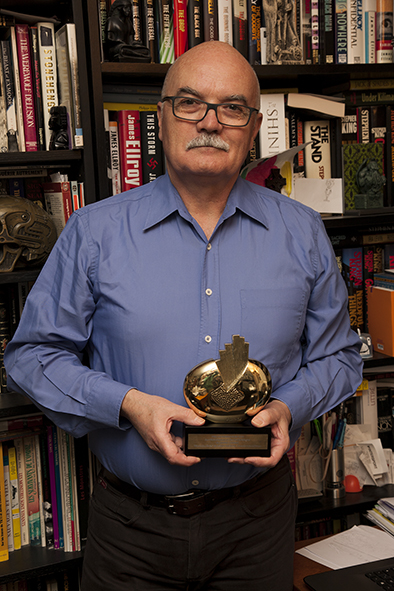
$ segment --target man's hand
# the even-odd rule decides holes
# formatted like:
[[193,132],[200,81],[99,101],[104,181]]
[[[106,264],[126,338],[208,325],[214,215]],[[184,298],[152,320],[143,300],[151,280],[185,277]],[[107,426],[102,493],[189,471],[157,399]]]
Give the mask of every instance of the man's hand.
[[182,438],[174,436],[171,431],[173,421],[179,421],[188,425],[203,425],[206,421],[196,415],[192,410],[173,403],[162,397],[147,394],[135,389],[128,391],[122,403],[121,410],[121,415],[127,418],[137,430],[150,449],[158,452],[166,458],[169,463],[188,467],[201,461],[201,459],[193,456],[186,456],[182,450]]
[[280,460],[289,447],[290,442],[289,433],[289,427],[291,420],[291,414],[289,409],[286,404],[278,400],[272,400],[260,411],[252,419],[252,426],[259,427],[271,426],[271,456],[268,458],[257,457],[237,458],[229,458],[229,463],[234,463],[251,464],[257,467],[274,467]]

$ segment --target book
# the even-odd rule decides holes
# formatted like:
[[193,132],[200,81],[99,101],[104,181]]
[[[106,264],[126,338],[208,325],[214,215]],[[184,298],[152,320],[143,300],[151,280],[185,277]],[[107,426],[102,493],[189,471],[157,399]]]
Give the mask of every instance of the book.
[[195,46],[204,41],[203,24],[203,6],[202,4],[203,0],[187,0],[187,13],[188,35],[188,47],[189,49]]
[[141,145],[140,122],[140,116],[139,111],[131,110],[122,110],[117,113],[119,144],[119,149],[121,168],[121,180],[122,192],[141,185],[142,181]]
[[64,106],[67,111],[67,123],[68,145],[69,150],[73,147],[74,126],[73,119],[71,80],[71,74],[69,66],[66,29],[62,27],[55,34],[56,59],[57,63],[58,85],[59,105]]
[[43,493],[43,478],[41,458],[40,441],[39,435],[37,434],[33,436],[35,448],[36,469],[37,475],[38,504],[39,519],[40,531],[40,539],[42,548],[47,546],[46,539],[46,533],[44,512]]
[[365,62],[364,37],[364,24],[363,5],[362,0],[350,0],[347,13],[348,17],[347,27],[348,43],[348,64],[361,64]]
[[248,41],[249,47],[248,56],[248,60],[251,65],[259,65],[262,63],[261,58],[261,39],[262,17],[262,0],[247,0],[247,5],[248,11],[247,15],[248,27]]
[[45,540],[45,544],[48,549],[54,548],[54,536],[53,513],[53,508],[51,492],[50,471],[49,464],[48,439],[46,430],[38,435],[39,443],[41,471],[37,473],[41,473],[42,489],[42,496],[41,498],[43,518],[41,522],[41,532],[45,534],[42,538],[42,544]]
[[311,16],[311,0],[306,0],[303,4],[302,21],[302,37],[303,55],[303,59],[304,63],[308,65],[312,64],[312,39]]
[[343,160],[343,177],[344,189],[345,209],[349,210],[361,208],[364,209],[366,204],[363,196],[367,194],[363,188],[363,179],[364,171],[368,172],[369,168],[372,173],[372,179],[376,179],[381,181],[374,184],[373,190],[367,204],[370,208],[374,206],[381,206],[383,202],[384,171],[383,164],[383,146],[379,143],[366,143],[364,144],[349,144],[342,146]]
[[[144,184],[154,180],[164,173],[164,160],[162,146],[161,142],[158,136],[158,123],[156,111],[142,111],[140,115],[141,145],[142,161],[142,181]],[[112,143],[111,145],[111,163],[112,161]],[[115,165],[116,163],[116,154],[115,156]],[[115,168],[115,174],[117,172]]]
[[26,546],[30,544],[29,533],[29,522],[28,518],[27,495],[26,469],[25,464],[25,456],[23,446],[23,438],[13,440],[16,452],[17,466],[18,489],[19,503],[20,524],[21,546]]
[[6,102],[5,85],[2,65],[1,64],[1,48],[0,50],[0,153],[8,152],[7,126],[7,109]]
[[23,117],[21,82],[21,78],[19,66],[18,52],[15,27],[13,24],[9,29],[8,34],[10,40],[11,58],[14,80],[15,101],[17,122],[19,138],[19,148],[21,152],[26,152],[24,124]]
[[150,53],[152,63],[158,63],[159,60],[158,51],[157,35],[155,13],[155,4],[154,0],[142,0],[142,24],[144,31],[144,36],[145,44],[148,48]]
[[394,354],[394,290],[375,286],[372,286],[368,293],[368,322],[369,332],[371,336],[373,346],[375,351],[391,356]]
[[383,90],[372,90],[366,91],[360,90],[350,91],[351,92],[344,93],[345,103],[347,105],[361,106],[377,104],[394,104],[394,92],[387,91]]
[[8,561],[9,557],[8,543],[7,524],[7,519],[6,502],[4,482],[3,450],[2,447],[3,445],[0,441],[0,562]]
[[288,93],[286,96],[286,103],[288,107],[296,108],[333,117],[345,117],[345,103],[340,100],[328,97],[305,93]]
[[41,150],[45,150],[45,144],[44,121],[42,95],[42,88],[39,53],[38,32],[38,27],[34,25],[30,27],[31,53],[33,76],[35,108],[38,149]]
[[72,551],[72,523],[71,510],[69,473],[68,464],[66,440],[66,432],[59,427],[57,427],[58,456],[59,458],[60,493],[60,498],[62,509],[62,514],[64,538],[64,551],[68,552]]
[[335,0],[335,16],[334,25],[336,49],[336,64],[346,64],[348,60],[347,41],[347,0]]
[[363,300],[364,318],[364,329],[367,334],[368,332],[368,290],[374,283],[374,263],[375,245],[371,244],[363,245],[363,284],[364,296]]
[[364,36],[365,62],[367,64],[372,64],[376,63],[376,10],[371,10],[369,11],[365,11],[364,16],[364,28],[365,36]]
[[68,180],[63,182],[44,182],[43,185],[44,198],[47,212],[52,216],[58,235],[59,236],[72,213],[72,202],[70,184]]
[[233,45],[248,61],[249,57],[248,28],[247,19],[248,14],[247,9],[247,0],[232,0],[233,18]]
[[11,497],[12,492],[11,489],[10,476],[9,469],[8,446],[6,442],[3,445],[3,455],[4,477],[5,508],[6,512],[7,533],[8,551],[10,552],[14,551],[13,531],[12,520]]
[[286,150],[286,133],[285,110],[285,95],[282,93],[267,94],[263,93],[260,96],[260,110],[263,115],[263,121],[259,133],[260,155],[263,159],[263,157],[276,155]]
[[30,47],[30,35],[28,25],[20,24],[16,24],[15,29],[19,65],[22,106],[25,140],[25,147],[27,152],[38,150],[38,140],[36,119],[35,108],[33,68]]
[[72,210],[73,212],[80,208],[78,182],[76,181],[70,181],[70,186],[72,202]]
[[335,64],[335,42],[334,19],[333,11],[334,7],[334,0],[323,0],[321,9],[322,15],[322,19],[320,20],[321,26],[323,53],[323,58],[322,63],[331,64]]
[[174,41],[173,18],[173,7],[172,0],[158,0],[157,6],[159,26],[159,59],[160,63],[173,63],[175,56]]
[[393,63],[393,47],[392,43],[393,37],[393,0],[376,0],[376,63]]
[[311,0],[311,37],[312,59],[312,64],[316,65],[320,64],[320,46],[319,23],[319,4],[318,0]]
[[341,119],[341,141],[342,145],[358,142],[358,129],[357,112],[357,108],[348,106],[345,111],[345,115]]
[[[233,45],[233,27],[232,4],[232,0],[218,0],[218,40]],[[259,35],[260,37],[260,30]]]
[[317,120],[311,121],[309,120],[304,122],[304,143],[311,142],[305,148],[305,174],[306,178],[324,179],[331,178],[331,158],[330,125],[329,120]]
[[113,195],[119,194],[121,191],[121,179],[120,162],[119,147],[118,128],[118,124],[116,120],[110,120],[109,123],[109,138],[110,158],[111,172],[112,194]]
[[363,143],[365,144],[370,142],[370,111],[369,106],[365,106],[361,107],[358,107],[356,112],[357,116],[357,143]]
[[187,0],[174,0],[174,43],[175,59],[182,55],[186,51],[188,47],[187,30]]
[[37,22],[39,46],[40,67],[41,75],[41,84],[44,120],[44,133],[46,150],[49,150],[51,135],[51,131],[49,127],[50,111],[51,108],[58,105],[58,92],[57,87],[58,83],[57,76],[57,67],[55,41],[55,31],[53,23],[47,22]]
[[13,152],[20,151],[20,145],[18,127],[16,113],[16,103],[14,81],[14,76],[12,68],[11,51],[10,43],[9,39],[0,40],[1,50],[1,61],[3,73],[4,86],[5,90],[6,106],[7,135],[8,141],[8,152]]
[[48,460],[49,482],[50,488],[51,508],[48,507],[48,512],[52,514],[53,538],[53,545],[55,549],[60,549],[59,532],[59,522],[57,504],[56,478],[55,469],[54,443],[53,432],[54,427],[48,425],[46,431],[47,439]]
[[358,328],[362,333],[364,329],[364,320],[363,301],[364,297],[363,280],[363,251],[361,246],[350,248],[344,248],[342,251],[342,273],[348,292],[348,306],[351,328],[357,332]]
[[142,16],[141,5],[139,0],[131,0],[132,8],[132,19],[134,34],[134,40],[142,44],[144,40],[143,37]]
[[203,25],[204,41],[209,41],[218,40],[218,7],[217,0],[202,0],[203,16]]
[[[58,428],[53,426],[52,431],[53,455],[54,463],[55,485],[56,511],[57,515],[58,537],[59,548],[64,548],[65,538],[65,534],[63,524],[63,509],[62,494],[61,473],[60,462],[59,447]],[[56,547],[56,537],[55,539],[55,549]],[[55,514],[55,508],[54,510],[54,516]]]
[[12,493],[11,498],[11,504],[13,524],[14,546],[15,550],[21,549],[21,525],[20,520],[19,497],[18,475],[17,470],[17,460],[15,447],[12,446],[8,448],[9,456],[10,480]]
[[37,465],[36,458],[35,441],[33,436],[23,438],[24,444],[25,463],[27,490],[27,501],[30,545],[35,546],[41,545],[40,511],[39,504],[39,498],[37,476]]

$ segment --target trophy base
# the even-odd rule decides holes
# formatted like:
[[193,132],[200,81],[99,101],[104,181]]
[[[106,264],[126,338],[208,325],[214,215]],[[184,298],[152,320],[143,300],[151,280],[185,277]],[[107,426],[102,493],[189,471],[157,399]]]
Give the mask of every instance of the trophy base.
[[271,428],[267,427],[259,428],[243,424],[223,424],[211,423],[209,424],[197,427],[186,425],[184,427],[184,444],[183,448],[186,455],[200,457],[270,457]]

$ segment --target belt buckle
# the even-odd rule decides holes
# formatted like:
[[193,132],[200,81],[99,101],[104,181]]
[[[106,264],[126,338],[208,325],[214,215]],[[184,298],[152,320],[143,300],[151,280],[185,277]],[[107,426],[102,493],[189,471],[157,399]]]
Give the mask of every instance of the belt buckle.
[[165,498],[167,505],[167,509],[170,514],[177,515],[182,515],[188,514],[179,509],[186,503],[190,500],[194,500],[204,496],[204,492],[200,491],[191,491],[176,495],[166,495]]

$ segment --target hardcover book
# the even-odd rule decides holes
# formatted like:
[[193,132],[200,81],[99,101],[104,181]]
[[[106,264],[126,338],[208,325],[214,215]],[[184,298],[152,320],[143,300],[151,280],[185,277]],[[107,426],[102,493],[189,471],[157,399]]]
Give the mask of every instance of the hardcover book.
[[361,64],[365,62],[364,39],[364,20],[362,0],[350,0],[348,7],[348,21],[347,25],[348,43],[348,64]]
[[50,111],[51,108],[58,105],[58,94],[57,87],[58,83],[57,76],[57,67],[55,41],[55,34],[54,25],[49,22],[37,22],[38,34],[40,62],[44,120],[44,124],[45,146],[48,151],[51,137],[51,131],[49,127]]
[[[5,90],[5,86],[3,73],[3,69],[1,63],[0,63],[0,153],[8,152],[7,126],[7,112]],[[1,62],[1,48],[0,50],[0,62]]]
[[[229,45],[233,45],[233,25],[232,4],[232,0],[218,0],[218,37],[219,41],[225,42],[229,44]],[[260,36],[260,30],[259,33]]]
[[20,151],[26,152],[25,140],[25,136],[22,103],[21,80],[19,65],[18,52],[16,36],[15,26],[11,26],[8,33],[10,41],[11,53],[11,59],[14,78],[15,101],[17,122],[19,135],[19,145]]
[[249,47],[248,60],[251,65],[257,65],[261,64],[261,37],[262,15],[262,0],[247,0],[248,12],[248,37]]
[[38,31],[37,26],[30,26],[31,50],[34,90],[35,109],[37,133],[38,149],[41,150],[45,150],[45,142],[44,121],[42,95],[42,88],[39,53]]
[[20,522],[21,546],[26,546],[30,544],[29,535],[29,527],[27,502],[27,488],[26,475],[25,458],[23,446],[23,438],[13,440],[16,452],[17,466],[18,490],[19,504]]
[[376,13],[375,9],[370,11],[364,11],[364,30],[365,34],[364,39],[365,59],[365,63],[370,64],[376,63]]
[[20,145],[18,127],[16,112],[16,103],[14,81],[14,76],[12,67],[12,63],[10,43],[9,39],[0,40],[1,48],[1,53],[4,84],[5,91],[6,107],[7,134],[8,142],[8,151],[13,152],[20,151]]
[[305,174],[306,178],[325,179],[331,178],[331,163],[330,124],[329,120],[304,121],[304,139],[305,143],[311,142],[305,148]]
[[12,494],[11,501],[11,505],[13,524],[14,546],[15,550],[21,549],[21,524],[20,519],[19,496],[18,476],[17,469],[17,464],[16,451],[15,447],[9,447],[9,454],[10,479]]
[[155,12],[155,4],[154,0],[143,0],[143,22],[145,39],[145,43],[148,48],[150,52],[151,58],[151,62],[155,63],[159,63],[158,46]]
[[38,150],[38,141],[35,108],[33,68],[30,47],[30,37],[28,25],[20,24],[16,24],[15,29],[19,66],[21,91],[23,119],[25,138],[25,147],[27,152]]
[[191,48],[200,43],[204,41],[203,22],[203,0],[187,0],[187,13],[188,35],[188,47]]
[[159,34],[159,55],[160,63],[173,63],[175,58],[174,43],[173,16],[173,7],[172,0],[158,0]]
[[247,60],[249,56],[248,43],[247,4],[247,0],[233,0],[233,45]]
[[209,41],[218,40],[218,0],[203,0],[203,19],[204,41]]
[[393,63],[393,0],[376,0],[376,63]]
[[29,533],[30,545],[35,546],[41,546],[41,538],[40,515],[38,486],[37,475],[37,466],[35,445],[34,436],[24,437],[25,470],[26,468],[27,498],[28,515],[29,529]]
[[9,557],[8,543],[7,528],[7,522],[6,503],[4,483],[4,478],[3,455],[2,444],[0,441],[0,562],[8,561]]
[[344,248],[342,252],[342,273],[348,292],[348,306],[351,326],[356,332],[358,328],[363,333],[364,325],[363,300],[363,252],[362,247],[355,247],[353,248]]
[[336,48],[336,64],[346,64],[348,60],[347,45],[347,4],[346,0],[336,0],[335,5],[335,19],[334,24]]
[[164,161],[161,142],[158,136],[158,130],[157,111],[142,111],[140,114],[141,136],[142,164],[142,179],[144,184],[154,180],[164,173]]
[[[9,468],[8,447],[6,441],[3,445],[3,455],[4,477],[5,510],[6,514],[7,533],[8,551],[10,552],[14,551],[13,533],[12,520],[11,497],[12,493],[11,488]],[[0,484],[1,486],[1,479]]]
[[70,185],[69,181],[65,181],[63,182],[52,182],[43,183],[44,198],[47,212],[52,216],[55,224],[58,236],[59,236],[62,230],[65,226],[72,213],[72,201]]
[[285,95],[282,93],[267,94],[263,93],[260,96],[260,110],[263,115],[263,121],[259,132],[260,154],[262,158],[276,155],[286,150],[286,132],[285,109]]
[[187,26],[187,0],[174,0],[174,41],[175,59],[184,53],[188,49]]
[[109,139],[110,153],[111,175],[112,191],[112,195],[118,195],[121,191],[121,178],[120,161],[119,146],[118,129],[118,125],[117,121],[112,121],[112,119],[109,123]]
[[141,141],[140,126],[140,115],[139,111],[133,110],[123,110],[118,112],[118,122],[119,150],[121,166],[121,172],[122,192],[141,185],[142,181]]

